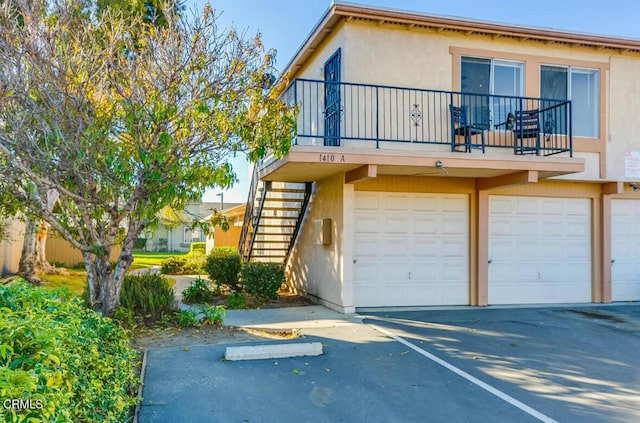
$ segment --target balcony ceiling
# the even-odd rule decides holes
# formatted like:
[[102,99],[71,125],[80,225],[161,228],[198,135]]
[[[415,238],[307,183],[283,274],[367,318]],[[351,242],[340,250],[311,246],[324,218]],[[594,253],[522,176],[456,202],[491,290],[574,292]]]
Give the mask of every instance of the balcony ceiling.
[[[489,178],[529,171],[536,171],[540,179],[585,171],[584,159],[557,156],[547,157],[529,155],[525,156],[506,154],[506,150],[494,155],[480,153],[403,151],[379,149],[352,149],[337,147],[294,146],[286,157],[273,161],[263,166],[259,173],[261,179],[272,181],[289,182],[303,182],[316,181],[368,165],[376,165],[378,175],[422,176],[468,178]],[[442,162],[445,171],[435,166],[438,161]]]

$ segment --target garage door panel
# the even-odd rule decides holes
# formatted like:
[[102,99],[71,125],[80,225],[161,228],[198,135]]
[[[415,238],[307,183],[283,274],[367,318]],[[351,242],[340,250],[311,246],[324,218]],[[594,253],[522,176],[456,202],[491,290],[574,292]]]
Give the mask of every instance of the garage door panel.
[[586,243],[566,243],[565,257],[570,260],[574,263],[583,262],[583,264],[589,265],[590,261],[591,251],[591,245]]
[[567,200],[567,214],[571,216],[582,216],[586,219],[590,219],[591,212],[589,203],[583,200]]
[[447,262],[441,264],[441,270],[439,273],[441,280],[447,282],[456,282],[455,286],[456,285],[465,289],[466,291],[467,287],[466,280],[468,279],[468,275],[465,269],[460,267],[458,262],[454,262],[446,263]]
[[439,257],[438,243],[434,240],[427,240],[423,241],[421,240],[419,241],[414,241],[413,246],[413,255],[420,258],[421,260],[430,258],[433,259]]
[[490,206],[491,212],[494,216],[505,215],[509,218],[513,213],[512,209],[514,204],[507,198],[493,198]]
[[456,218],[442,218],[439,226],[441,235],[456,235],[461,237],[466,235],[468,233],[468,229],[466,223],[463,225],[461,221],[462,220],[461,216]]
[[356,196],[354,204],[355,208],[361,212],[367,210],[372,210],[376,211],[380,209],[379,201],[379,197],[374,193],[369,193],[363,192]]
[[462,196],[458,196],[452,197],[446,196],[442,198],[442,211],[447,213],[454,214],[461,214],[465,213],[467,206],[468,199]]
[[519,216],[535,215],[539,214],[538,207],[539,207],[539,203],[535,201],[530,201],[523,199],[524,200],[514,203],[515,207],[512,207],[512,214],[515,210]]
[[640,301],[640,200],[614,199],[611,203],[612,227],[611,245],[612,271],[612,301]]
[[563,226],[562,222],[550,221],[546,221],[541,223],[542,233],[543,237],[554,238],[554,237],[561,238],[563,230]]
[[527,220],[523,220],[518,222],[517,221],[515,234],[522,237],[526,237],[536,235],[539,231],[539,222],[535,221]]
[[[356,192],[355,222],[377,213],[376,224],[369,222],[355,226],[354,258],[354,294],[356,307],[428,305],[456,305],[469,303],[468,270],[468,195],[365,193],[377,196],[378,200],[357,201],[362,193]],[[378,210],[362,209],[357,206],[369,207],[377,202]],[[365,243],[374,243],[373,238],[377,240],[374,247]],[[359,257],[372,257],[365,260]]]
[[413,198],[413,208],[415,212],[436,212],[438,209],[438,201],[437,197],[433,196],[422,196]]
[[563,256],[565,253],[563,244],[557,243],[550,243],[546,245],[545,244],[545,248],[540,249],[539,256],[541,260],[548,261],[556,260],[559,256]]
[[[570,302],[588,302],[591,298],[591,247],[590,200],[540,197],[490,196],[489,217],[489,304],[502,304]],[[512,231],[505,230],[505,222],[511,223]]]
[[[537,261],[541,259],[544,252],[544,244],[535,240],[519,239],[514,240],[516,245],[515,249],[507,253],[506,259],[511,260],[516,260],[519,262],[529,260]],[[492,253],[491,255],[492,259],[496,255]]]
[[433,235],[437,233],[437,221],[435,217],[415,217],[413,220],[413,233],[416,234],[429,235]]
[[379,272],[378,261],[376,260],[357,259],[356,262],[359,266],[354,266],[354,279],[360,281],[369,281],[373,278],[377,278]]
[[407,219],[399,216],[397,217],[391,217],[383,218],[383,233],[388,234],[407,234],[409,231],[409,225]]
[[391,194],[383,198],[382,202],[383,206],[383,210],[388,211],[395,211],[406,212],[409,208],[409,199],[407,195],[401,194]]
[[364,238],[360,237],[356,237],[355,242],[355,249],[358,254],[353,257],[358,260],[365,258],[378,257],[380,249],[378,240],[370,237]]
[[384,242],[380,242],[380,250],[381,256],[385,256],[397,259],[398,258],[402,259],[402,258],[406,257],[406,252],[409,248],[409,240],[405,238],[399,239],[389,239]]
[[455,241],[445,241],[441,243],[441,247],[440,249],[442,258],[449,258],[453,257],[463,259],[467,256],[467,246],[457,240]]
[[384,280],[392,280],[400,278],[406,278],[407,270],[407,261],[397,262],[393,262],[385,261],[380,264],[379,263],[380,275]]
[[357,234],[377,234],[379,225],[378,224],[378,216],[372,216],[364,214],[360,214],[359,219],[355,223],[355,230]]
[[512,219],[496,218],[493,225],[489,229],[492,236],[506,235],[513,233],[514,223]]
[[554,199],[544,199],[540,202],[541,204],[541,214],[544,216],[559,216],[563,214],[564,208],[563,206],[566,204],[566,201]]

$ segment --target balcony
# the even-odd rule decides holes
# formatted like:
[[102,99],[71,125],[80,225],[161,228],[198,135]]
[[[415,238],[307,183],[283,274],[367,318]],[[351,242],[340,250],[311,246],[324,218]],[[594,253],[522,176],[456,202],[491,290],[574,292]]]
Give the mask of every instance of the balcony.
[[[339,82],[329,82],[296,78],[283,93],[282,100],[298,107],[297,132],[289,155],[276,163],[268,163],[260,176],[272,180],[305,181],[304,175],[317,179],[366,164],[383,165],[383,172],[391,174],[419,174],[438,160],[447,159],[447,167],[454,170],[452,176],[473,177],[489,177],[522,170],[534,170],[542,172],[542,178],[583,171],[585,163],[580,159],[574,159],[571,130],[571,102],[566,100],[461,93],[456,92]],[[326,163],[323,168],[295,167],[295,163],[302,165],[312,163]]]

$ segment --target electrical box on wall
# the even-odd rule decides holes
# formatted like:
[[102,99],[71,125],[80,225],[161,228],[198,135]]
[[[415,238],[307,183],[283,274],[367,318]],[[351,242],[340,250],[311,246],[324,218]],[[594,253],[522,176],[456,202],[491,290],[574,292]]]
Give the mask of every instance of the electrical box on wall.
[[331,245],[332,239],[332,219],[317,219],[313,221],[314,226],[315,244],[322,245]]

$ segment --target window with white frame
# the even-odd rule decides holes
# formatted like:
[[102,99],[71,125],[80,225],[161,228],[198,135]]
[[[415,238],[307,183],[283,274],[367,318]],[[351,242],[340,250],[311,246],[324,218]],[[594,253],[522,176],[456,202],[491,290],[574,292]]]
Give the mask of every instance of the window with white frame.
[[202,242],[204,241],[201,228],[183,227],[183,244],[189,244],[195,242]]
[[540,97],[549,99],[572,100],[572,132],[574,136],[589,137],[599,137],[599,71],[595,69],[588,69],[576,67],[551,65],[542,65],[540,71]]

